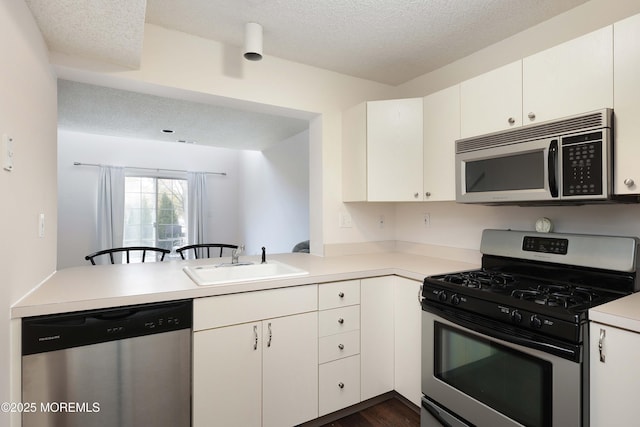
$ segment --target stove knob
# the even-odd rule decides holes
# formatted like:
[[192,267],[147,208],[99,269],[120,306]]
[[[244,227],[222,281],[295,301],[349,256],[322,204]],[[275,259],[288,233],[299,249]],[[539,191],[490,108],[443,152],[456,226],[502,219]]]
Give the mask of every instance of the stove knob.
[[451,298],[451,303],[454,305],[459,305],[461,301],[460,297],[456,294],[453,294]]
[[521,323],[522,319],[522,316],[520,312],[516,310],[513,310],[511,313],[511,319],[513,323]]
[[447,295],[444,290],[443,292],[442,290],[438,292],[437,297],[440,302],[445,302],[447,299]]
[[532,315],[530,319],[530,325],[534,328],[541,328],[542,324],[541,320],[535,315]]

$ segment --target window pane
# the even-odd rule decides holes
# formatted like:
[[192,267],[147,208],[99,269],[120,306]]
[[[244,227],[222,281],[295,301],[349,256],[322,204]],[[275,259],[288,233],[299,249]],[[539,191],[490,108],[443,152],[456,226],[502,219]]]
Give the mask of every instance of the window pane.
[[[172,250],[177,247],[186,244],[185,198],[187,193],[187,180],[144,177],[127,177],[125,185],[125,233],[124,240],[126,246],[153,246]],[[150,255],[144,262],[154,261]]]

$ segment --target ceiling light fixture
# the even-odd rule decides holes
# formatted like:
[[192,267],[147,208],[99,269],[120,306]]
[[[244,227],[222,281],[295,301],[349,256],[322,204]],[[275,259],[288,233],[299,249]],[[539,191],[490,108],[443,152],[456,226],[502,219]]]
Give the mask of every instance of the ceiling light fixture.
[[252,22],[245,25],[244,55],[245,59],[252,61],[258,61],[262,59],[263,37],[262,25]]

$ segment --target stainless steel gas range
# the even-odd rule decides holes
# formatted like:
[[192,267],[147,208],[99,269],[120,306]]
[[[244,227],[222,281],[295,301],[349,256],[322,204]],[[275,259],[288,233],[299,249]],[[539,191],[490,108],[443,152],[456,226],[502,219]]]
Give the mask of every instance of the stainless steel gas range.
[[637,292],[638,238],[628,237],[528,232],[505,230],[485,230],[481,239],[482,269],[427,277],[421,291],[422,317],[422,405],[421,426],[530,426],[589,426],[588,329],[588,308]]

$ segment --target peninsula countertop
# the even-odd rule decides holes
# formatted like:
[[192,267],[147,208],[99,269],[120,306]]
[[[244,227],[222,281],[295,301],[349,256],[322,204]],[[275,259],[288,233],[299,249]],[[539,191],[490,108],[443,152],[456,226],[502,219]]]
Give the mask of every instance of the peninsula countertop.
[[[286,287],[390,275],[396,275],[420,281],[429,275],[479,268],[477,264],[396,252],[324,257],[301,253],[283,254],[273,254],[269,258],[309,271],[308,275],[288,278],[242,282],[223,285],[199,286],[183,271],[183,267],[231,262],[229,258],[214,258],[194,260],[174,260],[152,263],[104,265],[76,267],[59,270],[16,303],[11,310],[11,318],[17,318],[162,301],[197,298]],[[259,257],[247,256],[242,261],[260,262]]]
[[608,303],[597,306],[589,310],[589,319],[593,321],[624,329],[638,333],[640,333],[640,291],[625,297],[617,299]]

